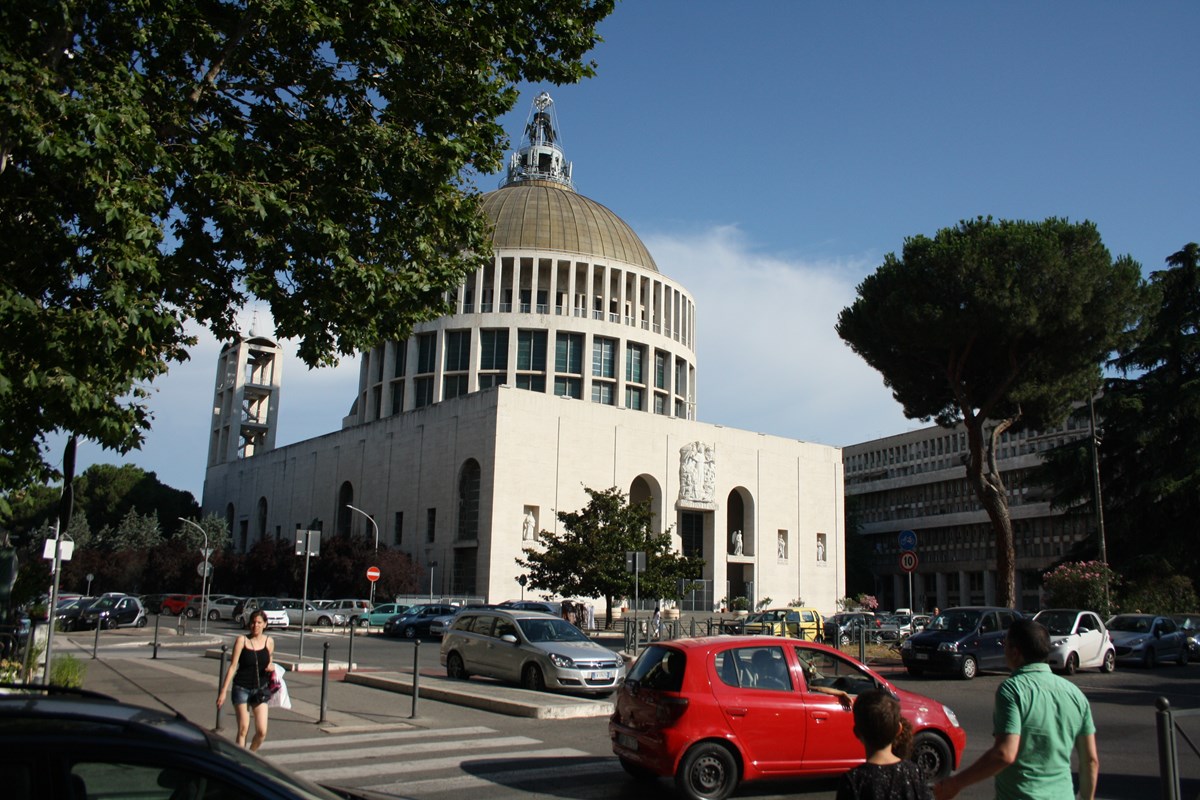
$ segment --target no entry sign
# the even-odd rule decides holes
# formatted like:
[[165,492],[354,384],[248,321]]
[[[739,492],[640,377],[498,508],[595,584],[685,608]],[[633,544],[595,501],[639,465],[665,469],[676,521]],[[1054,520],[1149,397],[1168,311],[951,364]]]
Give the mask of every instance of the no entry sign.
[[367,569],[366,574],[367,579],[371,582],[376,582],[379,578],[381,573],[378,567],[372,566]]

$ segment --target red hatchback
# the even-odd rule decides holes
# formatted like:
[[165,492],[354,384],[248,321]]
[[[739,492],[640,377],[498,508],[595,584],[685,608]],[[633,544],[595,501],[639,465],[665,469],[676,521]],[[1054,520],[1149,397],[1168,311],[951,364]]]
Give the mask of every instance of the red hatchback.
[[882,687],[896,696],[915,731],[913,759],[932,781],[949,775],[959,764],[967,737],[952,711],[937,701],[900,689],[856,660],[824,645],[788,638],[753,636],[724,636],[659,642],[647,648],[632,668],[618,695],[609,726],[613,749],[624,769],[635,778],[650,780],[673,775],[678,792],[689,799],[719,800],[731,794],[741,780],[837,775],[864,762],[864,748],[854,735],[850,699],[862,692]]

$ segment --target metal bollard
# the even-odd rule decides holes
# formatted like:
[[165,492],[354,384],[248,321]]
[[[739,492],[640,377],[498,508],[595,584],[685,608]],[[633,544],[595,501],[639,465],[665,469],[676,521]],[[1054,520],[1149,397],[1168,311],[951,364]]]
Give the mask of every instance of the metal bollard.
[[103,618],[98,615],[97,617],[92,656],[93,661],[97,658],[97,654],[101,628],[103,624]]
[[1161,796],[1164,800],[1180,800],[1180,787],[1173,717],[1168,699],[1160,696],[1156,701],[1156,723],[1160,766]]
[[419,694],[419,649],[421,642],[420,638],[414,638],[414,645],[413,670],[412,697],[412,702],[410,718],[416,719]]
[[322,723],[326,722],[327,703],[327,690],[329,667],[329,642],[326,641],[323,645],[323,660],[321,686],[320,701],[320,714],[318,723]]
[[859,627],[859,653],[858,658],[860,662],[865,664],[867,660],[866,652],[867,632],[865,625]]
[[354,663],[353,658],[354,642],[356,634],[354,625],[349,628],[349,638],[347,662],[347,673],[353,670]]
[[161,614],[157,614],[155,618],[155,622],[152,659],[158,659],[159,641],[159,633]]
[[[226,662],[228,654],[228,644],[221,644],[221,655],[219,663],[218,676],[218,693],[223,689],[226,674]],[[214,731],[221,732],[221,706],[217,706]]]

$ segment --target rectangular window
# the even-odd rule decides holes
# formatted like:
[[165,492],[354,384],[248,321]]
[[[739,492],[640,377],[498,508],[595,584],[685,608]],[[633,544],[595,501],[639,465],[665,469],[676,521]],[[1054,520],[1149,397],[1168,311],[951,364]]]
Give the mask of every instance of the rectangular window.
[[536,375],[520,374],[516,376],[516,387],[519,388],[544,393],[546,389],[546,379],[545,375]]
[[615,362],[616,340],[603,337],[594,337],[593,343],[592,376],[606,378],[615,378]]
[[674,390],[675,394],[686,399],[688,395],[688,370],[686,360],[676,358],[675,363],[675,379]]
[[644,389],[626,386],[625,407],[634,410],[643,410],[644,406]]
[[555,369],[558,374],[582,375],[582,367],[583,334],[559,333],[556,336],[556,352]]
[[503,373],[480,373],[478,377],[479,391],[497,386],[506,384],[506,375]]
[[703,548],[704,518],[703,513],[684,510],[681,514],[680,526],[682,554],[686,557],[704,558]]
[[575,398],[580,399],[582,395],[582,382],[580,378],[556,377],[555,380],[554,391],[555,395]]
[[400,380],[392,382],[391,389],[391,412],[393,415],[398,414],[403,410],[404,392],[404,382]]
[[643,373],[643,361],[645,357],[645,346],[629,343],[631,344],[627,344],[626,365],[626,372],[625,377],[627,382],[638,384],[644,384]]
[[597,380],[593,381],[591,390],[593,402],[610,405],[614,405],[615,385],[611,383]]
[[481,352],[480,357],[480,369],[487,371],[506,371],[508,366],[507,362],[509,335],[508,329],[485,329],[480,331]]
[[448,375],[444,377],[443,390],[443,400],[466,394],[468,390],[468,375],[459,374],[461,375]]
[[426,539],[427,543],[432,543],[435,541],[436,521],[436,508],[427,508],[426,533]]
[[463,330],[459,331],[447,331],[445,341],[445,371],[449,372],[466,371],[470,369],[470,331]]
[[544,372],[546,368],[547,344],[547,332],[534,330],[518,330],[517,357],[517,370],[523,370]]
[[400,545],[402,541],[403,527],[403,512],[395,512],[394,517],[393,536],[394,538],[393,545]]
[[434,333],[427,333],[425,334],[420,334],[417,338],[418,361],[417,366],[417,374],[423,374],[433,373],[436,368],[436,342]]
[[394,354],[394,377],[403,377],[406,373],[407,352],[408,340],[396,343]]
[[667,367],[670,357],[667,352],[655,350],[655,380],[654,384],[655,388],[666,390],[670,388],[667,384]]
[[414,408],[420,408],[433,404],[433,377],[422,377],[414,379]]
[[654,413],[661,415],[667,415],[668,413],[667,395],[655,392],[654,397]]

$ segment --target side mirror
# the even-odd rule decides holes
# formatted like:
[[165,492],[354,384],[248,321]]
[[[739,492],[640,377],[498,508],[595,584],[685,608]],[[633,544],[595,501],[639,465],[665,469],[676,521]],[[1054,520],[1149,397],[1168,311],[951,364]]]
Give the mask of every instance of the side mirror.
[[519,639],[513,634],[505,634],[500,637],[502,641],[514,645],[518,644]]

